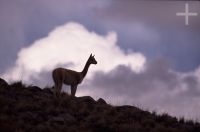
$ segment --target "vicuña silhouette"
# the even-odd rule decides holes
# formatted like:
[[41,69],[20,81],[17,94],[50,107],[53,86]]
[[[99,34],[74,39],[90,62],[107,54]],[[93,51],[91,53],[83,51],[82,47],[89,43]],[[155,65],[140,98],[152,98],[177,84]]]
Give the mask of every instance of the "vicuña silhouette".
[[56,96],[60,96],[61,91],[62,87],[62,85],[63,83],[67,85],[70,85],[71,87],[71,95],[74,96],[75,96],[76,91],[78,84],[80,84],[86,75],[88,71],[90,64],[97,64],[97,62],[94,57],[94,55],[90,54],[90,56],[87,61],[84,68],[81,72],[74,71],[69,69],[61,68],[57,68],[53,70],[52,75],[54,83],[55,83],[54,88],[54,93]]

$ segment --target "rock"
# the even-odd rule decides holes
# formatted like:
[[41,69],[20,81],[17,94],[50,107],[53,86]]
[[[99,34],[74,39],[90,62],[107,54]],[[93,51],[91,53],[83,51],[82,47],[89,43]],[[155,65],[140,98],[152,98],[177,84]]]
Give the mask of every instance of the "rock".
[[23,112],[18,115],[20,119],[31,122],[38,122],[37,114],[33,112],[27,111],[28,112]]
[[49,121],[52,122],[60,124],[63,124],[67,122],[69,124],[70,123],[74,123],[76,120],[73,116],[67,113],[63,114],[57,116],[51,117]]
[[60,116],[64,117],[65,122],[71,122],[72,123],[76,121],[75,117],[67,113],[64,114]]
[[49,94],[53,94],[54,92],[53,88],[44,88],[43,90],[44,92]]
[[39,124],[35,126],[34,126],[32,130],[30,131],[33,132],[46,132],[50,131],[49,127],[47,125],[43,124]]
[[64,124],[65,120],[64,121],[64,117],[59,116],[53,117],[48,121],[60,124]]
[[101,98],[100,97],[97,101],[98,104],[107,104],[105,100]]
[[88,96],[85,96],[81,97],[77,97],[76,99],[77,101],[86,103],[91,104],[95,104],[96,102],[92,97]]
[[0,78],[0,87],[4,87],[8,86],[8,84],[4,79]]
[[133,106],[128,105],[124,105],[122,106],[118,106],[117,105],[116,110],[121,111],[121,110],[126,111],[143,111],[138,108]]
[[42,89],[37,86],[30,86],[32,87],[28,87],[30,91],[33,91],[31,92],[35,93],[43,91]]

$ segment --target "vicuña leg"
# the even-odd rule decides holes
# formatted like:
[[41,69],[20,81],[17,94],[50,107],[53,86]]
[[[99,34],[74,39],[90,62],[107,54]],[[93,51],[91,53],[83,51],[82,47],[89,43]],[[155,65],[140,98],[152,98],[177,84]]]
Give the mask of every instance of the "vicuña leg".
[[54,87],[54,96],[56,97],[60,97],[62,87],[62,83],[56,83]]
[[77,85],[73,86],[72,84],[71,89],[71,95],[74,97],[76,93]]
[[59,83],[58,87],[57,91],[58,89],[58,96],[59,98],[61,94],[62,84],[62,83]]

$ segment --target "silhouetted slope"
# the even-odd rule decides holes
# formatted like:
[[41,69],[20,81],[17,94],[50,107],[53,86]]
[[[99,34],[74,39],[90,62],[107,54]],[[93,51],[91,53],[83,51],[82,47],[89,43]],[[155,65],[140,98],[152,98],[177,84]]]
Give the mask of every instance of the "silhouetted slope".
[[178,121],[175,117],[168,116],[167,114],[159,115],[145,111],[141,110],[138,108],[131,106],[114,106],[108,105],[102,98],[96,101],[92,98],[88,96],[72,98],[68,94],[63,94],[60,101],[54,99],[53,94],[50,89],[46,88],[45,89],[41,89],[35,86],[25,86],[20,82],[8,85],[4,80],[0,79],[0,132],[8,132],[6,131],[15,132],[15,131],[20,132],[26,131],[33,132],[60,132],[64,131],[67,132],[76,131],[83,132],[87,131],[91,132],[95,131],[104,132],[108,131],[131,132],[200,132],[200,124],[192,121],[186,121],[182,119]]

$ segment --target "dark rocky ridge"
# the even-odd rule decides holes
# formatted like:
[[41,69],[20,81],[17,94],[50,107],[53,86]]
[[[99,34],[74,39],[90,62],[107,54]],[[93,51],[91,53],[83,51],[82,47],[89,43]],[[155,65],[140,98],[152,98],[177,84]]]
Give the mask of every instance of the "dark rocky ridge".
[[49,88],[42,89],[36,86],[25,86],[20,82],[14,83],[10,85],[2,79],[0,79],[0,132],[21,132],[25,131],[34,132],[89,132],[97,131],[102,132],[116,132],[114,131],[123,132],[200,132],[200,124],[196,122],[192,121],[186,121],[183,119],[178,120],[177,118],[166,115],[168,114],[159,115],[142,110],[133,106],[112,106],[106,103],[106,101],[102,99],[96,101],[92,98],[90,96],[78,97],[73,98],[65,93],[62,93],[62,96],[60,100],[54,98],[53,94]]

